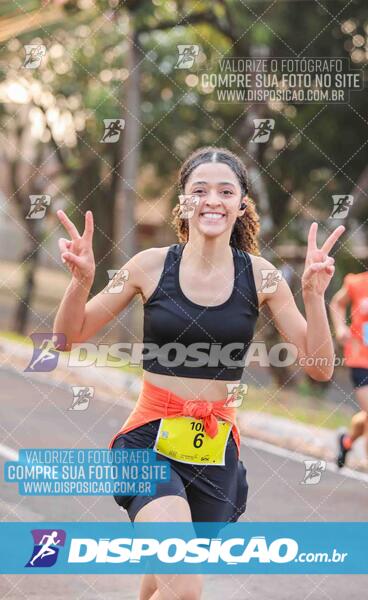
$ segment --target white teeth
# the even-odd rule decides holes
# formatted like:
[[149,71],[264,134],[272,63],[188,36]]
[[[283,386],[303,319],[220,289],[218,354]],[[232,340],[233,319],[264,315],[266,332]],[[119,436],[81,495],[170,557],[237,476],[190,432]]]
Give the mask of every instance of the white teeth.
[[201,215],[204,216],[207,218],[213,219],[215,219],[213,220],[222,218],[223,215],[218,213],[205,213]]

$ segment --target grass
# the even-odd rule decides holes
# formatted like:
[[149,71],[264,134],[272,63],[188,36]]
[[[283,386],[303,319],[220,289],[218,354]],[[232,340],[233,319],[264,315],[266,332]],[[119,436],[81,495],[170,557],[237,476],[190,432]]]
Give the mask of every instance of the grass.
[[352,410],[344,407],[338,407],[337,404],[313,397],[298,394],[297,390],[279,390],[276,385],[272,385],[266,388],[258,388],[249,386],[242,408],[244,410],[252,410],[266,414],[270,414],[303,423],[322,427],[334,430],[340,427],[344,427],[349,426],[352,414]]
[[32,345],[33,343],[30,337],[19,334],[12,331],[0,331],[0,338],[4,338],[10,340],[10,341],[14,341],[20,344],[27,345]]

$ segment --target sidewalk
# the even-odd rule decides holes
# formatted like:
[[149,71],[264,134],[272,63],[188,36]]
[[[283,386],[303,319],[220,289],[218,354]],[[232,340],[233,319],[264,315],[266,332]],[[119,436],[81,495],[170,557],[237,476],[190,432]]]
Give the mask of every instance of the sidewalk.
[[[237,416],[238,425],[242,435],[264,441],[286,449],[329,461],[334,462],[336,454],[337,432],[325,428],[309,425],[288,419],[254,411],[239,410]],[[47,378],[47,383],[52,382],[56,385],[66,386],[70,391],[70,386],[93,386],[96,394],[101,400],[118,404],[130,410],[134,407],[135,401],[141,388],[141,379],[135,375],[107,367],[98,367],[93,366],[80,368],[67,366],[68,354],[60,354],[57,368],[47,373],[24,373],[28,377],[36,378],[40,383]],[[28,365],[32,355],[33,349],[32,345],[19,344],[0,335],[0,367],[14,369],[21,374]],[[358,439],[347,459],[347,466],[351,468],[366,471],[367,465],[363,439]]]

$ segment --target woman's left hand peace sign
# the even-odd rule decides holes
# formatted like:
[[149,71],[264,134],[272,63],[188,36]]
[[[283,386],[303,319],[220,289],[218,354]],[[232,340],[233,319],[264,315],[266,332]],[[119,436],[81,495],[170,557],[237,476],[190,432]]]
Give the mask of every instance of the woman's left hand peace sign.
[[335,270],[334,263],[335,261],[333,257],[328,256],[329,251],[332,249],[336,242],[345,230],[345,227],[341,225],[334,230],[324,243],[320,249],[318,249],[316,240],[317,236],[318,224],[314,221],[309,229],[307,252],[304,272],[302,278],[302,287],[303,293],[311,293],[315,295],[323,295],[333,276]]

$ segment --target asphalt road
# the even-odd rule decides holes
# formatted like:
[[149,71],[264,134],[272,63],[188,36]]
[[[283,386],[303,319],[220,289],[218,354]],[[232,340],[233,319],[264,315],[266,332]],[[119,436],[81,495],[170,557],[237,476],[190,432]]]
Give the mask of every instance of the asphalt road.
[[[47,374],[40,374],[39,380],[31,379],[24,374],[9,370],[0,370],[1,444],[17,451],[22,448],[41,447],[107,447],[109,441],[127,416],[126,409],[95,397],[86,411],[68,411],[71,401],[71,393],[68,388],[47,384]],[[247,468],[249,485],[248,508],[241,520],[248,522],[261,521],[361,521],[368,519],[368,483],[348,478],[338,473],[325,471],[318,485],[300,485],[304,472],[304,463],[245,445],[241,449],[241,458]],[[206,575],[203,600],[266,600],[347,600],[360,600],[366,596],[368,576],[322,575],[246,575],[240,576]],[[0,598],[12,599],[78,598],[89,600],[100,598],[137,600],[140,576],[72,575],[13,575],[0,577]],[[18,495],[15,485],[5,483],[1,475],[0,517],[2,521],[109,521],[128,520],[126,513],[119,510],[112,497],[27,497]],[[1,454],[0,458],[2,474],[6,458]]]

